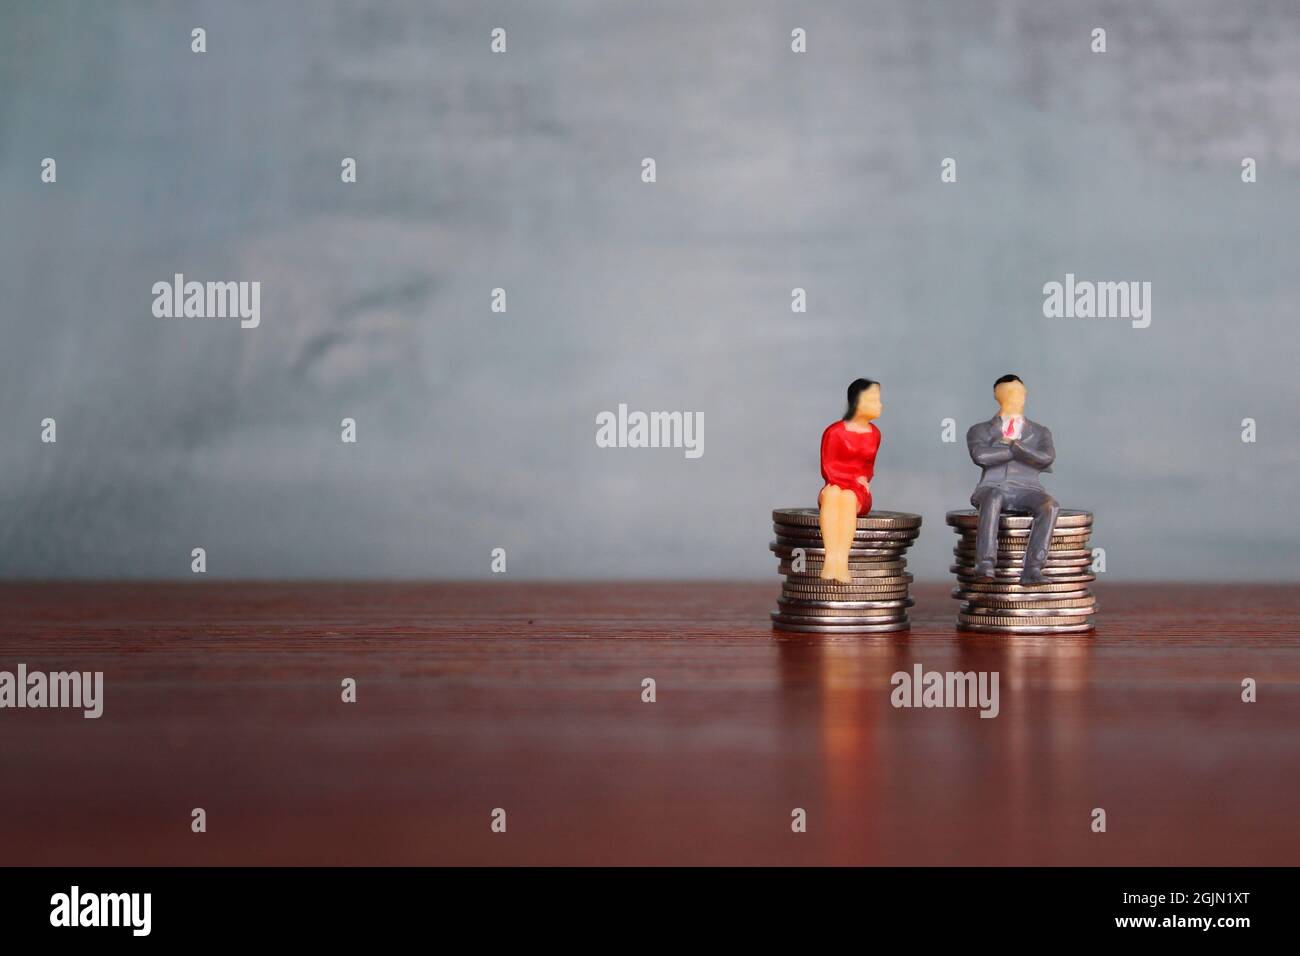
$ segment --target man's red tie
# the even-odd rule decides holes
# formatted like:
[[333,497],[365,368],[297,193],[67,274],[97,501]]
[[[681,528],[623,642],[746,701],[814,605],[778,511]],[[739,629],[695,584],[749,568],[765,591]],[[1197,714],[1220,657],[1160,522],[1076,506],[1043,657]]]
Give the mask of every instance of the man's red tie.
[[1014,428],[1014,419],[1009,418],[1007,421],[1005,433],[1005,438],[1011,438]]

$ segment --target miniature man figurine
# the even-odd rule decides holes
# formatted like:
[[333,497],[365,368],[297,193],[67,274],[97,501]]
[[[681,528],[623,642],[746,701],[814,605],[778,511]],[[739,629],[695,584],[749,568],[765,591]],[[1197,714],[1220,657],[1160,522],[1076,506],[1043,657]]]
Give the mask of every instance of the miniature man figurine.
[[818,495],[819,523],[825,554],[820,578],[846,584],[853,582],[849,561],[851,548],[856,534],[858,516],[869,514],[872,504],[870,482],[881,437],[879,429],[872,422],[882,414],[881,390],[879,382],[859,377],[847,388],[847,408],[842,419],[825,428],[821,443],[821,472],[826,483]]
[[1004,511],[1029,513],[1034,515],[1020,585],[1046,584],[1042,572],[1059,506],[1041,485],[1039,473],[1050,470],[1056,454],[1049,429],[1024,417],[1026,389],[1019,376],[1007,373],[994,382],[994,394],[1000,412],[987,422],[972,426],[967,433],[967,444],[972,460],[984,470],[970,501],[979,511],[974,575],[980,578],[994,578],[1000,515]]

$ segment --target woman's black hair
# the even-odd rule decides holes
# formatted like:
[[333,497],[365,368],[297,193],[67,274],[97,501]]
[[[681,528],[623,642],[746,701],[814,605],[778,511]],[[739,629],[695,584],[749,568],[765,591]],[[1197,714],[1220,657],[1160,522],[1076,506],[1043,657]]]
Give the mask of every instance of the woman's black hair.
[[847,388],[847,408],[842,420],[849,421],[855,416],[860,394],[871,387],[880,384],[876,381],[864,378],[855,379]]

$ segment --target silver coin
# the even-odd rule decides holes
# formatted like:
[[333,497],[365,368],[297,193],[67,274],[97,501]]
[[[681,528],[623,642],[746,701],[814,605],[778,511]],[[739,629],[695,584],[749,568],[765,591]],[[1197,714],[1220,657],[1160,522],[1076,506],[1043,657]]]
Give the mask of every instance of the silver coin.
[[[1049,557],[1042,565],[1045,574],[1057,573],[1070,574],[1091,572],[1091,560],[1073,559],[1054,560]],[[994,570],[1000,575],[1013,576],[1017,577],[1024,571],[1025,561],[1015,561],[997,560],[994,565]],[[960,570],[952,572],[970,576],[974,575],[975,560],[958,559],[953,567]]]
[[844,635],[882,633],[905,631],[910,629],[910,622],[906,620],[890,624],[856,625],[852,626],[844,625],[803,624],[782,621],[779,616],[773,614],[774,629],[798,633],[837,634]]
[[884,616],[853,616],[798,614],[793,614],[782,611],[773,611],[770,615],[772,620],[790,624],[844,626],[864,626],[902,623],[908,621],[905,612]]
[[825,609],[816,609],[816,613],[802,613],[790,608],[779,607],[776,612],[785,620],[795,623],[810,623],[833,624],[841,622],[848,624],[872,624],[895,623],[907,619],[907,614],[901,611],[873,613],[848,611],[842,612]]
[[[996,592],[1004,594],[1016,594],[1040,592],[1053,593],[1064,590],[1075,590],[1084,589],[1093,580],[1093,576],[1079,576],[1061,577],[1048,577],[1045,584],[1031,585],[1021,585],[1018,577],[1005,578],[998,582],[1020,590]],[[984,579],[969,579],[958,577],[958,589],[972,591],[975,585],[985,583]],[[972,593],[991,593],[984,591],[976,591]]]
[[[795,597],[838,600],[843,599],[890,599],[896,594],[907,596],[909,591],[906,585],[894,586],[883,588],[859,588],[851,586],[841,586],[834,588],[792,587],[787,585],[782,587],[782,593]],[[871,597],[874,595],[883,595],[879,598]]]
[[913,603],[912,598],[897,598],[886,601],[868,600],[823,601],[797,600],[783,595],[777,599],[777,611],[787,615],[840,617],[887,617],[904,614]]
[[1011,618],[1078,617],[1087,617],[1093,615],[1096,610],[1095,604],[1070,607],[1024,608],[989,607],[968,602],[959,609],[959,614],[969,616],[973,621],[986,617]]
[[[1091,565],[1093,560],[1090,556],[1076,557],[1063,557],[1049,553],[1043,564],[1045,568],[1087,568]],[[994,560],[996,568],[1000,570],[1021,570],[1025,564],[1024,556],[1010,557],[1003,555],[998,555]],[[972,571],[977,561],[976,555],[960,555],[954,555],[956,565],[967,572]]]
[[[870,565],[862,564],[851,565],[850,571],[855,580],[859,578],[896,577],[906,576],[910,579],[911,575],[906,573],[907,562],[905,558],[890,562],[874,562]],[[779,562],[778,572],[792,579],[819,579],[825,562],[808,560],[802,571],[795,571],[790,561]]]
[[783,593],[794,595],[841,597],[852,595],[894,594],[899,593],[906,595],[909,590],[909,585],[905,582],[882,587],[835,584],[828,586],[799,585],[787,582],[782,587]]
[[1045,626],[1072,625],[1085,623],[1089,620],[1089,615],[1063,615],[1037,616],[1026,618],[1020,617],[993,615],[972,615],[964,613],[958,613],[958,622],[966,624],[977,624],[987,626]]
[[[1065,528],[1069,535],[1053,535],[1048,538],[1048,548],[1084,548],[1092,535],[1079,535],[1075,528]],[[997,547],[1024,550],[1034,536],[1027,528],[1022,535],[1011,535],[1007,533],[997,536]],[[971,531],[964,531],[954,539],[961,548],[973,548],[979,541],[979,532]]]
[[[824,558],[825,552],[823,548],[806,546],[797,542],[789,542],[771,541],[768,548],[781,558],[791,559],[795,548],[802,549],[806,557],[813,557]],[[907,549],[890,548],[886,549],[867,549],[851,548],[849,553],[851,565],[854,558],[876,558],[890,560],[897,560]]]
[[[1077,529],[1064,529],[1064,533],[1054,533],[1049,540],[1049,548],[1086,548],[1091,535],[1074,533]],[[998,549],[1025,550],[1032,531],[1026,528],[1022,533],[1003,532],[996,538]],[[956,539],[958,546],[967,547],[977,547],[978,534],[973,530],[968,532],[962,532]]]
[[1024,625],[995,625],[964,623],[959,622],[957,626],[958,630],[974,632],[1015,634],[1052,633],[1080,633],[1094,630],[1094,626],[1091,622],[1069,625],[1052,625],[1046,624]]
[[[872,608],[873,605],[888,603],[896,606],[893,610],[911,605],[912,601],[909,596],[892,596],[887,599],[858,596],[843,598],[818,598],[798,597],[782,593],[778,599],[778,609],[788,613],[831,613],[830,608],[848,608],[852,614],[861,614],[861,616],[872,616],[889,613],[891,608]],[[802,612],[798,608],[808,609]]]
[[[1054,558],[1049,556],[1042,565],[1045,571],[1052,569],[1069,573],[1091,570],[1092,558]],[[994,561],[995,572],[1014,572],[1017,576],[1024,568],[1026,563],[1023,559],[1011,560],[1000,557]],[[976,559],[971,557],[957,557],[955,567],[960,568],[962,573],[970,575],[974,570]]]
[[[1077,545],[1066,547],[1053,543],[1048,546],[1047,551],[1049,557],[1091,557],[1093,553],[1091,545]],[[999,556],[1014,557],[1023,557],[1028,553],[1027,542],[1023,541],[1016,547],[1006,547],[999,545],[996,552]],[[962,542],[954,545],[953,553],[962,556],[975,556],[978,552],[978,547],[974,542],[968,543]]]
[[[920,532],[919,526],[911,527],[877,527],[873,528],[861,527],[855,528],[854,533],[859,536],[873,537],[914,538],[918,536]],[[821,535],[820,525],[816,524],[811,525],[799,523],[773,522],[773,528],[788,533],[799,535]]]
[[[1086,542],[1074,542],[1067,545],[1053,541],[1047,547],[1048,555],[1054,557],[1079,557],[1092,555],[1092,547]],[[1028,553],[1027,540],[1022,539],[1019,544],[1012,546],[998,545],[996,551],[998,555],[1013,557],[1022,557]],[[973,540],[969,542],[964,541],[954,544],[953,552],[962,556],[978,554],[978,546]]]
[[[887,550],[900,555],[905,553],[910,548],[912,541],[854,539],[851,543],[851,550]],[[808,539],[790,538],[778,535],[775,539],[777,543],[790,547],[799,547],[824,551],[824,543],[819,539]]]
[[[1092,561],[1092,551],[1087,551],[1071,548],[1072,549],[1048,550],[1048,561],[1080,561],[1087,562]],[[957,557],[974,562],[978,552],[973,548],[969,550],[954,547],[953,554]],[[1010,551],[998,550],[997,557],[1011,561],[1024,557],[1024,551]]]
[[[1088,562],[1079,564],[1059,565],[1047,564],[1042,569],[1042,573],[1055,581],[1070,580],[1095,580],[1095,575],[1085,574],[1081,570],[1088,567]],[[973,576],[973,565],[963,564],[956,564],[949,567],[950,572],[955,574],[961,582],[982,580]],[[1016,567],[994,567],[995,579],[1019,579],[1023,569]]]
[[787,584],[782,587],[783,593],[793,596],[804,596],[835,599],[851,599],[873,595],[889,595],[900,594],[907,596],[909,589],[905,584],[886,587],[857,587],[849,585],[842,585],[835,587],[807,587],[791,586]]
[[[890,529],[919,528],[923,522],[920,515],[911,513],[879,510],[873,510],[867,515],[857,517],[857,525],[858,529]],[[819,510],[815,508],[783,508],[772,511],[773,523],[802,525],[815,527],[819,526]]]
[[1001,596],[1005,597],[1011,595],[1028,598],[1039,596],[1056,597],[1065,594],[1080,596],[1090,593],[1082,583],[1070,581],[1054,581],[1039,585],[1020,585],[1016,579],[999,582],[981,579],[960,584],[953,592],[953,596],[980,595]]
[[[854,561],[851,555],[850,573],[855,579],[864,578],[863,584],[872,584],[877,582],[865,579],[896,577],[903,577],[910,573],[906,569],[906,561],[902,559],[866,559],[858,558]],[[802,571],[787,570],[793,565],[790,559],[779,561],[779,570],[789,578],[804,581],[811,580],[820,580],[825,567],[824,562],[820,561],[815,564],[806,561]]]
[[[1089,558],[1055,559],[1048,557],[1043,564],[1044,573],[1083,573],[1081,569],[1088,569],[1092,562]],[[996,561],[994,570],[998,575],[1017,576],[1023,569],[1023,562],[1012,562]],[[969,574],[973,572],[976,561],[972,559],[957,559],[950,569],[953,573]]]
[[[1065,525],[1054,523],[1052,529],[1053,536],[1062,537],[1089,537],[1093,531],[1092,524],[1074,525]],[[996,531],[996,538],[1016,539],[1030,536],[1033,530],[1032,522],[1010,526],[1001,526],[1001,521]],[[972,537],[978,534],[978,524],[974,521],[967,524],[947,525],[953,533],[962,537]],[[1032,517],[1027,515],[1012,515],[1000,517],[1018,517],[1027,518]]]
[[995,595],[954,590],[952,596],[964,600],[967,607],[974,607],[1011,610],[1017,609],[1052,608],[1095,607],[1095,598],[1086,590],[1071,592],[1052,592],[1040,595]]
[[[1050,561],[1082,560],[1087,562],[1092,560],[1092,552],[1088,550],[1068,549],[1049,549],[1046,558]],[[996,556],[999,563],[1022,563],[1028,552],[1024,550],[1007,550],[999,549]],[[977,554],[976,550],[956,547],[953,550],[954,555],[960,558],[975,558]]]
[[821,596],[813,597],[783,593],[778,597],[778,607],[790,613],[802,613],[795,610],[800,607],[815,609],[822,606],[826,608],[856,608],[864,612],[876,605],[887,604],[899,607],[911,606],[912,600],[909,595],[870,596],[856,595],[836,598]]
[[1026,593],[1009,593],[999,594],[987,592],[973,592],[954,589],[951,596],[968,604],[984,607],[1004,607],[1003,599],[1031,606],[1041,603],[1049,603],[1053,598],[1073,596],[1074,599],[1092,601],[1096,599],[1086,590],[1065,591],[1061,592],[1051,591],[1036,595],[1026,588]]
[[[1092,512],[1070,509],[1060,509],[1054,525],[1054,529],[1091,527],[1092,522]],[[946,523],[952,526],[962,528],[975,528],[978,524],[978,514],[973,508],[947,512]],[[1027,529],[1032,527],[1034,515],[1002,512],[999,519],[999,529]]]
[[911,581],[911,575],[899,575],[894,578],[854,578],[852,584],[846,584],[829,578],[825,580],[818,578],[785,578],[785,586],[792,591],[891,591],[906,590]]
[[[912,545],[912,541],[854,539],[850,544],[851,550],[882,550],[889,551],[897,555],[896,560],[902,560]],[[821,538],[793,538],[778,534],[773,540],[788,548],[798,547],[805,549],[805,554],[810,554],[809,549],[815,549],[817,553],[824,554],[825,545]]]
[[781,597],[789,601],[831,601],[838,605],[843,601],[907,601],[912,595],[904,588],[899,588],[895,591],[789,591],[781,587]]
[[[874,541],[907,542],[915,541],[919,536],[917,532],[908,530],[896,531],[872,531],[857,531],[854,536],[854,541]],[[773,530],[778,536],[819,542],[823,539],[819,530],[786,525],[774,525]]]
[[798,609],[846,609],[850,611],[882,610],[890,611],[913,606],[915,601],[910,598],[879,600],[821,600],[799,599],[785,596],[778,599],[778,604],[788,609],[787,613],[812,613]]
[[803,587],[833,588],[840,587],[892,587],[903,586],[913,581],[913,575],[903,570],[889,570],[883,574],[854,574],[851,568],[852,578],[850,584],[833,579],[820,577],[821,569],[815,573],[809,574],[788,574],[784,577],[787,583]]

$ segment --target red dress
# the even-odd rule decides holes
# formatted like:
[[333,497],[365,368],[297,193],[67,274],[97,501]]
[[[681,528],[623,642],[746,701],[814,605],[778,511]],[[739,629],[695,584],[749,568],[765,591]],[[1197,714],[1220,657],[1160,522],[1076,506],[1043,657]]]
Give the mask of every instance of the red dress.
[[863,477],[870,481],[874,473],[874,464],[880,441],[880,430],[873,424],[867,432],[858,432],[847,429],[845,422],[841,420],[827,427],[823,434],[821,444],[821,473],[826,482],[837,487],[853,491],[858,498],[858,515],[865,515],[871,510],[872,498],[870,492],[857,481],[857,477]]

